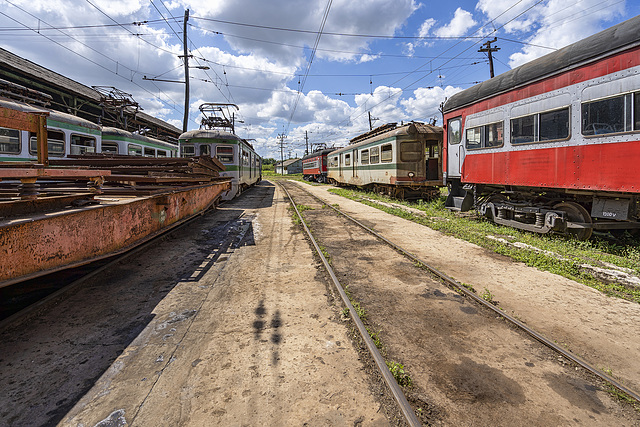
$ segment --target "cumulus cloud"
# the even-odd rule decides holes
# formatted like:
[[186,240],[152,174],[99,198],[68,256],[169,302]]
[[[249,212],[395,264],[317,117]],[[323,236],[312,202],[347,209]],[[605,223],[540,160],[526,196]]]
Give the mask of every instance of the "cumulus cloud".
[[477,24],[470,12],[466,11],[459,7],[455,10],[454,16],[450,23],[435,30],[435,35],[442,37],[458,37],[467,35],[468,30]]
[[441,103],[446,99],[450,97],[454,94],[462,90],[462,88],[449,86],[443,88],[439,87],[427,88],[419,88],[413,91],[413,97],[401,101],[401,105],[405,108],[409,117],[413,120],[427,122],[433,118],[437,118],[437,123],[441,124],[442,118],[439,109]]

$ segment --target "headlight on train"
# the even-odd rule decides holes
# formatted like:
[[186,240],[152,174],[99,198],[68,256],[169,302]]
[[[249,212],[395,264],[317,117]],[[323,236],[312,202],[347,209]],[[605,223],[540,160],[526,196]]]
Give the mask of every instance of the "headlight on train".
[[415,175],[415,173],[413,172],[409,172],[408,175],[408,177],[413,179]]

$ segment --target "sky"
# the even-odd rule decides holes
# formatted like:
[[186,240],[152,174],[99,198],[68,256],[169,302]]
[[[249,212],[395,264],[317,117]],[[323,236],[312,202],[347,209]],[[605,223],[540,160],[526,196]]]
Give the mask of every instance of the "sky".
[[491,77],[487,52],[478,52],[486,42],[497,39],[491,43],[495,76],[640,14],[640,0],[465,0],[456,2],[403,0],[0,0],[0,47],[85,85],[114,87],[131,95],[146,114],[158,117],[182,129],[185,103],[183,27],[187,9],[187,41],[189,60],[189,130],[198,129],[201,115],[198,107],[204,103],[235,103],[236,134],[249,140],[261,156],[275,158],[303,157],[306,149],[346,145],[351,138],[385,123],[414,121],[443,123],[439,105],[453,94]]

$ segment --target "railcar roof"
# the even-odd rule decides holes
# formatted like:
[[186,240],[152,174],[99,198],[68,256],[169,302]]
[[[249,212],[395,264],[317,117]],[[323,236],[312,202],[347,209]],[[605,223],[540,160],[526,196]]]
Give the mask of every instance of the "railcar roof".
[[49,112],[48,120],[53,120],[90,129],[97,130],[101,129],[100,125],[94,123],[82,118],[69,114],[34,105],[28,104],[15,100],[4,98],[0,98],[0,106],[10,109],[12,109],[24,112]]
[[454,95],[445,102],[443,110],[449,112],[470,104],[528,84],[573,68],[602,56],[636,46],[640,43],[640,15],[565,47],[559,50],[529,62],[458,93]]
[[181,140],[186,140],[194,138],[207,138],[216,139],[237,140],[241,140],[241,138],[234,134],[230,132],[222,130],[216,129],[204,130],[206,129],[199,129],[195,130],[191,130],[181,134],[179,138]]
[[103,139],[105,139],[104,136],[115,136],[124,137],[140,141],[147,142],[155,143],[156,144],[174,148],[177,148],[177,145],[164,141],[138,134],[135,134],[125,130],[111,127],[103,127],[102,131]]
[[308,159],[317,157],[321,155],[325,155],[335,150],[335,148],[330,148],[328,149],[324,149],[316,151],[307,155],[302,158],[302,160],[306,160]]
[[419,122],[411,122],[404,125],[396,126],[394,124],[384,125],[351,140],[352,141],[356,141],[343,148],[338,148],[332,151],[332,153],[336,153],[348,150],[388,138],[392,137],[401,136],[415,135],[419,134],[428,135],[428,134],[441,136],[443,132],[443,128]]

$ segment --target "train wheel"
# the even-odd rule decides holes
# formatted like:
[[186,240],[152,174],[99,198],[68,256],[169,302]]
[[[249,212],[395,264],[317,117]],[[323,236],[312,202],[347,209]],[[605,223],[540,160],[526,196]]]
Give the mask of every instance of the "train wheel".
[[[582,206],[574,202],[563,202],[554,206],[554,209],[556,209],[566,213],[569,221],[576,222],[587,223],[592,224],[592,219],[588,211]],[[592,236],[593,229],[589,228],[583,229],[568,229],[568,233],[580,240],[587,240]]]

